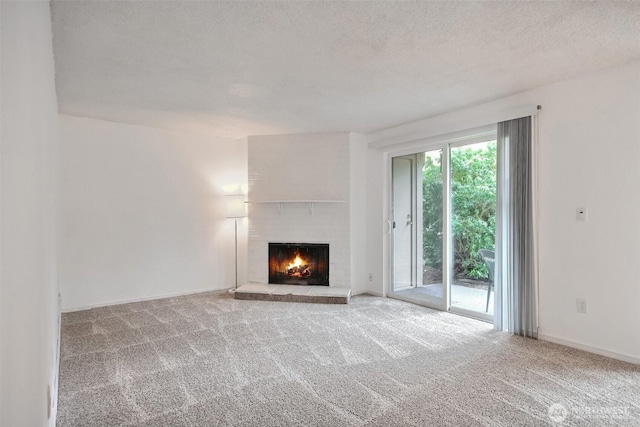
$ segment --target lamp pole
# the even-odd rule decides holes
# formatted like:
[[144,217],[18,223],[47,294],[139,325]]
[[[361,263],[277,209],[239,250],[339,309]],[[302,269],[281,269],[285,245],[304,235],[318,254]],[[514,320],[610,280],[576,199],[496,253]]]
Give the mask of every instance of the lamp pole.
[[246,204],[244,195],[239,194],[237,195],[227,195],[225,199],[227,211],[227,218],[234,219],[234,254],[235,276],[235,286],[233,291],[238,290],[238,218],[242,218],[246,217]]
[[238,247],[237,240],[237,228],[238,230],[237,223],[238,219],[234,217],[235,229],[235,279],[235,288],[237,291],[238,285],[238,258],[237,245]]

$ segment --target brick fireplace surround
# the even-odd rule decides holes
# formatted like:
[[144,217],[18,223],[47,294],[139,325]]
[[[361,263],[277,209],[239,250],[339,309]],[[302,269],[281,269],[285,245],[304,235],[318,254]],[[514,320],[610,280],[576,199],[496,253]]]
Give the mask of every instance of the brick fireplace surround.
[[[268,246],[270,242],[323,243],[330,245],[328,294],[337,294],[345,290],[355,293],[364,292],[366,276],[364,257],[366,244],[365,237],[364,213],[366,208],[364,173],[366,166],[366,143],[362,135],[350,133],[258,136],[248,138],[248,177],[249,181],[248,206],[248,286],[266,285],[268,281]],[[301,288],[313,288],[297,285],[298,293],[314,293]]]

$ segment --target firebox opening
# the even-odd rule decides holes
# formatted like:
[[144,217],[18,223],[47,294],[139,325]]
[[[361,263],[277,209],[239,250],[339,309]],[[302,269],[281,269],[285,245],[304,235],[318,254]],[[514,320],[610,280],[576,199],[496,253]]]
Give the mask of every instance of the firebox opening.
[[329,244],[295,243],[269,243],[269,284],[317,285],[329,285]]

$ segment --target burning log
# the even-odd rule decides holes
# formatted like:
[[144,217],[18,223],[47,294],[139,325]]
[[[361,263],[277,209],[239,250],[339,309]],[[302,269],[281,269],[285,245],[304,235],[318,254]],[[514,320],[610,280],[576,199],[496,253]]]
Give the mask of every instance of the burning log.
[[311,271],[309,267],[305,262],[300,256],[299,254],[296,254],[294,261],[289,263],[286,269],[286,275],[289,277],[296,277],[300,278],[307,277],[311,275]]
[[311,275],[311,270],[308,265],[302,265],[298,266],[294,266],[290,268],[288,268],[286,274],[291,277],[301,277],[299,278],[307,277]]

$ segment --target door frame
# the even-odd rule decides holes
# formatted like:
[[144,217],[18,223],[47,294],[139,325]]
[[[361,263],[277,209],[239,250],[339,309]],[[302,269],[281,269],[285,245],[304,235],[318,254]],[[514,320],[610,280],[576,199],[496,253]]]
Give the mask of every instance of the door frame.
[[[417,159],[417,155],[425,152],[441,150],[442,154],[443,178],[443,196],[449,192],[448,145],[445,141],[440,143],[427,145],[420,148],[413,148],[387,153],[387,158],[389,178],[389,193],[388,214],[390,219],[389,224],[389,254],[390,274],[386,294],[393,298],[417,304],[415,300],[396,293],[394,289],[393,275],[394,246],[393,217],[393,158],[413,157]],[[450,272],[446,267],[443,271],[443,295],[441,304],[433,304],[423,301],[419,305],[447,312],[450,305],[450,294],[448,284]],[[419,204],[422,209],[421,203],[417,203],[417,173],[413,173],[412,198],[414,199],[412,215],[414,219],[418,218],[417,211]],[[443,238],[443,266],[449,266],[449,251],[450,246],[449,239],[450,233],[443,229],[444,236],[449,238]],[[448,198],[443,198],[443,224],[449,227],[450,203]],[[417,259],[418,250],[414,250],[415,265],[413,274],[417,276],[417,265],[422,265],[422,261]],[[413,243],[417,245],[419,239],[415,238]],[[414,166],[417,170],[417,161],[414,161]],[[414,233],[416,228],[414,222]]]
[[[451,216],[452,212],[450,188],[450,160],[451,148],[494,140],[497,136],[497,125],[490,125],[470,130],[450,137],[414,141],[403,148],[386,152],[385,157],[388,180],[387,184],[388,198],[387,208],[388,236],[388,256],[386,260],[389,266],[384,289],[384,295],[397,299],[421,305],[438,310],[451,312],[456,314],[489,322],[493,322],[495,311],[493,315],[451,306],[451,294],[450,289],[453,272],[452,256],[451,252],[452,244]],[[443,305],[433,304],[417,301],[394,293],[393,272],[394,257],[393,250],[393,230],[392,226],[393,216],[393,158],[409,156],[416,156],[417,154],[437,150],[442,150],[443,185],[443,231],[445,235],[443,239]],[[413,203],[416,210],[419,203]],[[416,218],[415,211],[412,217]]]
[[[417,177],[415,173],[417,166],[417,153],[409,155],[391,157],[391,180],[392,184],[391,199],[391,216],[392,256],[391,268],[392,284],[394,283],[395,273],[395,254],[393,250],[395,246],[394,237],[396,228],[394,212],[395,198],[395,191],[393,191],[394,174],[393,159],[404,159],[410,161],[410,201],[411,205],[409,209],[412,223],[410,229],[411,237],[410,248],[410,285],[402,289],[417,287],[417,271],[418,261],[416,221],[417,207],[417,200],[416,196],[417,186]],[[395,291],[392,286],[392,291]]]

